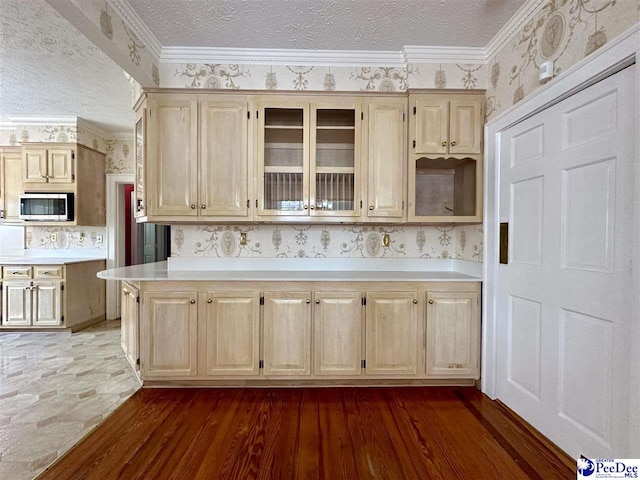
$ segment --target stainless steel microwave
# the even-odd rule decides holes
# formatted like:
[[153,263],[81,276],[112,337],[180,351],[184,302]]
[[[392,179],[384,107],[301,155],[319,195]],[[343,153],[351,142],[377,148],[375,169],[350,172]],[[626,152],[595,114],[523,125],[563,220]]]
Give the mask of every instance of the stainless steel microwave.
[[74,193],[26,193],[20,196],[20,211],[19,218],[28,221],[38,221],[61,222],[74,220]]

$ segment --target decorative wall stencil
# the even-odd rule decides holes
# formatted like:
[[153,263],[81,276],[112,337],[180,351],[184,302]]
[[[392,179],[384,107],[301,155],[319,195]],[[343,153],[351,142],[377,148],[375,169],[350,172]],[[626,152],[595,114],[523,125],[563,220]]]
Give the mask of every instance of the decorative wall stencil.
[[439,68],[436,72],[434,76],[434,82],[435,88],[442,88],[442,89],[446,88],[446,72],[442,69],[442,65],[440,64]]
[[99,142],[97,138],[94,138],[92,141],[92,148],[96,150],[100,149],[99,148]]
[[105,169],[107,174],[116,173],[134,173],[134,160],[130,155],[131,150],[133,147],[133,140],[126,140],[104,139],[105,149]]
[[331,72],[329,68],[329,72],[325,74],[324,79],[323,86],[324,90],[329,91],[334,91],[336,87],[336,82],[335,77]]
[[[224,80],[225,88],[234,89],[238,89],[241,87],[235,82],[241,78],[251,77],[250,72],[245,66],[231,65],[226,66],[219,64],[203,64],[199,66],[195,64],[183,64],[176,70],[175,75],[180,77],[191,78],[191,83],[187,87],[194,88],[203,87],[202,81],[205,79],[205,84],[210,79],[216,79],[219,83],[218,88],[222,88],[222,79]],[[204,88],[212,88],[205,85]]]
[[[29,226],[25,228],[25,245],[27,249],[48,249],[71,250],[106,250],[106,227],[45,227]],[[51,241],[51,234],[56,233],[56,241]],[[98,243],[98,235],[102,235],[103,243]]]
[[160,75],[158,65],[159,64],[155,63],[152,66],[151,74],[153,81],[156,86],[159,86],[160,80]]
[[24,143],[29,142],[29,134],[28,130],[24,129],[23,129],[21,133],[21,142]]
[[500,63],[494,61],[494,62],[491,68],[490,82],[491,88],[495,89],[498,85],[500,77]]
[[365,67],[357,68],[356,71],[351,73],[350,79],[366,81],[366,85],[359,90],[364,91],[370,91],[374,90],[387,91],[405,91],[409,85],[409,76],[419,74],[418,68],[411,65],[407,68],[400,69],[395,67],[379,67],[375,68],[369,67]]
[[[172,227],[172,255],[180,257],[253,257],[276,258],[280,257],[321,258],[375,257],[428,258],[456,258],[482,262],[482,226],[426,226],[422,227],[406,226],[400,227],[393,226],[291,225],[208,225],[196,226],[182,225]],[[240,232],[247,232],[247,246],[239,245]],[[389,247],[382,246],[382,237],[385,233],[390,235]],[[464,232],[464,240],[460,242],[460,232]]]
[[8,144],[11,146],[16,146],[17,144],[17,138],[15,133],[11,133],[9,136],[9,139]]
[[139,40],[135,34],[128,28],[126,24],[123,19],[122,25],[129,39],[128,46],[129,56],[131,60],[136,66],[140,66],[142,59],[140,54],[140,50],[144,49],[145,45],[141,42]]
[[493,75],[487,85],[487,118],[490,119],[511,105],[520,101],[540,87],[538,80],[538,67],[544,60],[552,60],[555,64],[554,71],[556,75],[570,67],[605,44],[609,39],[618,35],[640,20],[638,0],[549,0],[535,17],[519,31],[515,33],[513,39],[489,60],[489,64],[510,65],[508,82],[493,82]]
[[113,40],[113,31],[112,18],[108,11],[109,7],[106,3],[104,7],[100,9],[100,28],[102,32],[109,40]]
[[482,67],[479,65],[475,66],[471,65],[464,65],[456,64],[459,70],[460,70],[465,74],[462,78],[462,82],[465,89],[472,89],[477,88],[478,80],[477,76],[474,74]]
[[41,141],[54,142],[75,142],[77,139],[77,128],[68,126],[58,126],[47,125],[39,127],[39,132],[45,140]]
[[276,73],[271,70],[271,71],[267,73],[265,80],[265,89],[270,90],[276,90],[278,85]]
[[312,71],[315,67],[287,67],[292,74],[296,75],[292,81],[293,87],[296,90],[306,90],[309,84],[309,80],[305,76]]

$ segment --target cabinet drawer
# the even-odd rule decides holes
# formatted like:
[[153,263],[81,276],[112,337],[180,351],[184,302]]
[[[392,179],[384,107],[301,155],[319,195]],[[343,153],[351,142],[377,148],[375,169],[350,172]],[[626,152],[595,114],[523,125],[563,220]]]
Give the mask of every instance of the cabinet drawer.
[[39,266],[33,267],[35,279],[58,279],[63,278],[63,266],[57,265],[59,266]]
[[8,279],[22,279],[27,278],[27,279],[32,277],[32,271],[31,267],[27,266],[5,266],[3,270],[3,278]]

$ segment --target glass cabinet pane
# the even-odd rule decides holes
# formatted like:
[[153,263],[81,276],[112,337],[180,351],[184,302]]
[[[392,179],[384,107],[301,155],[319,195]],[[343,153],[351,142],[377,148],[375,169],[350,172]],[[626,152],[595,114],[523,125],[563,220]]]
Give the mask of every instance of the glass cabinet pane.
[[315,205],[316,211],[347,211],[354,210],[355,176],[355,109],[317,109],[316,114],[315,189]]
[[303,187],[304,147],[304,129],[303,124],[304,110],[295,108],[265,108],[264,154],[264,208],[268,210],[291,211],[303,211],[304,192]]
[[416,160],[415,195],[415,216],[474,216],[476,212],[476,174],[477,160],[471,159],[431,159],[421,158]]

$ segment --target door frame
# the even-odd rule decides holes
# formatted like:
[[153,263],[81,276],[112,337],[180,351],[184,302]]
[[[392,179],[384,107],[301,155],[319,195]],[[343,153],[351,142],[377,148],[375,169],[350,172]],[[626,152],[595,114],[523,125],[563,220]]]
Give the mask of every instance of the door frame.
[[[125,253],[123,248],[125,231],[124,224],[124,211],[123,200],[119,194],[120,190],[124,184],[135,184],[134,174],[106,174],[106,205],[107,251],[106,268],[110,269],[119,267],[125,265]],[[120,292],[120,281],[107,281],[106,290],[106,316],[107,320],[112,320],[120,317],[120,312],[118,308]]]
[[[499,256],[499,225],[500,145],[501,133],[516,124],[552,106],[607,77],[635,64],[636,88],[635,110],[636,130],[640,127],[640,22],[633,26],[586,58],[564,72],[549,84],[535,91],[523,100],[492,119],[485,125],[484,178],[484,243],[485,247],[483,268],[482,337],[482,367],[481,390],[492,399],[497,399],[497,303]],[[629,435],[630,443],[636,449],[640,449],[640,351],[632,352],[631,367]],[[634,215],[634,241],[632,256],[640,264],[640,208],[636,208]],[[636,163],[634,186],[635,205],[640,205],[640,147],[636,139],[635,153]],[[640,268],[633,271],[634,310],[640,312]],[[632,325],[633,344],[640,345],[640,321]]]

